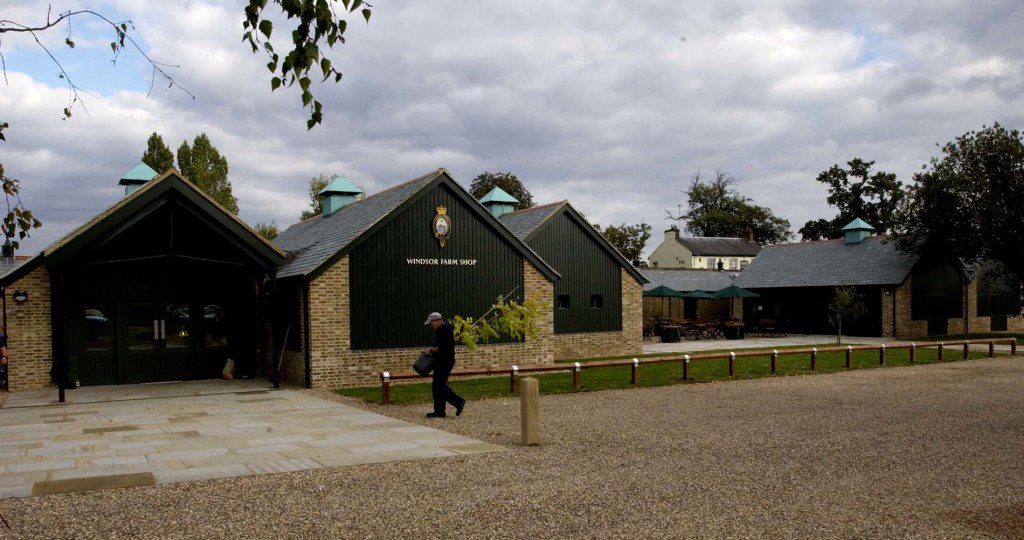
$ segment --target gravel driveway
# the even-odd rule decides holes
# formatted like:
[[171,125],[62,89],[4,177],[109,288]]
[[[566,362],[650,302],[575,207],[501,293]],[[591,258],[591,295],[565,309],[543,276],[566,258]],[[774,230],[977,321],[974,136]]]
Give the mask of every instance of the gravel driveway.
[[[305,537],[631,537],[782,536],[895,537],[1024,537],[1024,361],[1016,357],[794,377],[787,377],[542,397],[543,447],[403,463],[389,463],[202,482],[58,495],[3,501],[0,507],[18,536]],[[471,403],[463,417],[429,423],[438,428],[512,447],[518,436],[518,401],[501,399]],[[421,423],[425,406],[377,408],[367,408]]]

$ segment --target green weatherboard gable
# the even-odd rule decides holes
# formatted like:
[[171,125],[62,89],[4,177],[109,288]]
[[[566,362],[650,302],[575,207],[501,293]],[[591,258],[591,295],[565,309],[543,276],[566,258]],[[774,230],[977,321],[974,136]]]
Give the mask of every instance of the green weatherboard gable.
[[[497,298],[513,291],[512,299],[523,300],[523,255],[497,230],[502,226],[482,218],[470,205],[476,203],[457,196],[454,188],[444,183],[438,183],[425,189],[412,203],[381,228],[373,232],[350,252],[351,344],[353,350],[421,346],[431,344],[433,337],[422,323],[428,313],[438,311],[448,318],[457,315],[477,318],[484,314]],[[439,206],[443,206],[452,223],[451,234],[443,248],[433,234],[431,225]]]

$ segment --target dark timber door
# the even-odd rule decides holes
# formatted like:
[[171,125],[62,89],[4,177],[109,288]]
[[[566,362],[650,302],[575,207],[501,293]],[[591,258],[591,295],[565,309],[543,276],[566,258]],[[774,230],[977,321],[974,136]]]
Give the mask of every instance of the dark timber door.
[[927,297],[927,327],[928,335],[944,335],[948,333],[948,319],[946,316],[946,296],[942,294],[934,294]]
[[132,302],[123,304],[122,331],[123,336],[119,366],[121,383],[136,383],[188,379],[193,378],[195,370],[195,335],[192,308],[185,302]]
[[83,385],[91,385],[114,384],[118,382],[118,376],[115,345],[116,311],[113,304],[100,302],[85,304],[80,312],[81,318],[78,322],[78,332],[82,335],[82,345],[78,370],[80,380]]
[[990,295],[990,309],[991,331],[1005,331],[1008,327],[1008,306],[1002,295]]

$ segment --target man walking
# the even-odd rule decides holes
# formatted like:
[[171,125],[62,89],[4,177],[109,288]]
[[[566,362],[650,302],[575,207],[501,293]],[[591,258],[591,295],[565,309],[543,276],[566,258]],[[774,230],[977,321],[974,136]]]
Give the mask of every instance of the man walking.
[[444,322],[441,313],[433,312],[428,317],[424,324],[430,326],[435,333],[435,346],[424,350],[425,354],[432,356],[433,360],[432,390],[434,405],[434,411],[425,416],[433,418],[442,418],[446,416],[446,403],[452,404],[455,408],[457,416],[461,415],[465,406],[466,400],[454,392],[448,385],[448,379],[455,364],[454,337],[454,330],[451,324]]

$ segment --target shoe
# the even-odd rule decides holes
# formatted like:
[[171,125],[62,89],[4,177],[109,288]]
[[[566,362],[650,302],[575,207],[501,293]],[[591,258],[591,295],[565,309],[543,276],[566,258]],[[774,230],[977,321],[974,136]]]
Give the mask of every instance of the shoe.
[[466,399],[462,399],[461,403],[457,406],[456,407],[456,416],[461,416],[462,413],[466,404]]
[[441,413],[431,412],[426,414],[427,419],[428,418],[445,418],[447,414]]

